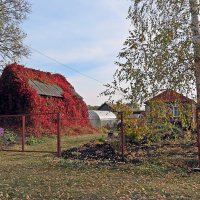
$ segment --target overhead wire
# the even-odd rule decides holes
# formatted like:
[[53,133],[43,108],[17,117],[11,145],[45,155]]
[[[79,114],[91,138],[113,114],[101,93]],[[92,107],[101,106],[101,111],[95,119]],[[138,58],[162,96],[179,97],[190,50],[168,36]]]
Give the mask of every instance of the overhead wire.
[[36,49],[29,46],[29,48],[41,55],[51,60],[60,65],[64,66],[72,71],[73,71],[92,80],[104,85],[104,83],[90,76],[85,74],[86,73],[83,73],[78,70],[74,69],[74,68],[62,63],[54,58],[51,57],[45,54],[38,50],[36,50]]
[[[36,52],[44,57],[48,58],[48,59],[53,61],[58,64],[63,66],[71,70],[72,71],[77,73],[80,74],[80,75],[92,80],[104,86],[105,86],[105,84],[99,80],[88,75],[79,71],[80,70],[75,69],[72,67],[68,65],[62,63],[54,58],[53,58],[38,50],[30,46],[28,46],[30,49]],[[124,95],[118,88],[114,88],[118,93],[120,95],[124,96]]]

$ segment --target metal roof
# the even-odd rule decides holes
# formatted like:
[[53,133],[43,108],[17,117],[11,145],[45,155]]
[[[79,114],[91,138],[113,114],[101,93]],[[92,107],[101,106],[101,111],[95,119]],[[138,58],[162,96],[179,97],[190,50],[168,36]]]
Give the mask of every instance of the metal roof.
[[101,120],[106,120],[115,119],[117,118],[115,114],[113,112],[107,111],[92,110],[89,110],[89,117],[90,119],[94,119],[99,118]]
[[[109,111],[113,110],[113,104],[112,104],[108,102],[104,102],[98,109],[99,110],[105,111]],[[103,107],[107,106],[107,108],[106,109]],[[107,110],[108,109],[110,110]]]
[[32,88],[36,90],[39,95],[49,96],[56,97],[62,97],[63,90],[59,86],[55,85],[46,84],[38,81],[36,80],[29,80],[28,83]]

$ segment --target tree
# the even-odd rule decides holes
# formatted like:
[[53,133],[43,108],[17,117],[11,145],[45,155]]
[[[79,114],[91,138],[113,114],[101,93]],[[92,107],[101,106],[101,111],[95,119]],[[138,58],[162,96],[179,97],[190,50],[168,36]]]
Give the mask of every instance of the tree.
[[23,20],[26,19],[27,14],[30,12],[30,7],[29,3],[24,0],[0,0],[0,64],[1,66],[8,62],[9,61],[14,62],[21,58],[21,57],[26,56],[30,53],[27,47],[23,45],[23,40],[26,36],[24,32],[22,31],[20,26]]
[[[173,89],[188,95],[194,94],[195,89],[197,96],[197,110],[200,114],[200,35],[199,12],[199,0],[133,0],[128,12],[128,17],[131,21],[131,29],[129,32],[129,36],[124,43],[124,47],[119,54],[120,61],[116,63],[119,67],[114,76],[114,80],[111,84],[107,84],[107,90],[103,93],[106,95],[112,95],[119,91],[124,94],[125,97],[141,104],[150,97],[154,96],[159,91],[163,89]],[[197,124],[199,148],[199,168],[200,166],[200,126],[199,119],[197,119],[198,125]]]
[[199,14],[199,10],[200,4],[199,0],[190,0],[191,16],[192,20],[191,27],[193,35],[193,39],[194,57],[194,70],[196,86],[197,100],[197,135],[198,153],[198,166],[200,169],[200,115],[199,117],[200,113],[200,31]]
[[88,105],[87,104],[88,110],[97,110],[99,107],[100,106],[96,106]]

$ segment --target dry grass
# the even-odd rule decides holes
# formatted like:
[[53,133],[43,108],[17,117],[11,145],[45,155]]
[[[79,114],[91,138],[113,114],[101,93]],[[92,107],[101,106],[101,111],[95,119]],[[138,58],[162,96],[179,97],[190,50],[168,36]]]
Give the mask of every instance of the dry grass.
[[[14,199],[19,200],[28,199],[32,200],[81,199],[133,199],[189,199],[200,199],[200,173],[193,173],[190,168],[196,164],[195,147],[184,148],[180,147],[163,147],[157,149],[161,156],[148,159],[145,159],[145,152],[140,151],[140,158],[145,161],[141,165],[121,164],[97,164],[96,161],[85,162],[77,160],[66,160],[57,158],[51,154],[24,153],[4,152],[0,152],[0,200]],[[81,145],[89,141],[100,137],[100,135],[84,135],[86,136],[68,137],[64,138],[63,143],[65,149]],[[55,144],[55,137],[45,138],[45,142],[28,148],[33,148],[53,149],[52,145]]]

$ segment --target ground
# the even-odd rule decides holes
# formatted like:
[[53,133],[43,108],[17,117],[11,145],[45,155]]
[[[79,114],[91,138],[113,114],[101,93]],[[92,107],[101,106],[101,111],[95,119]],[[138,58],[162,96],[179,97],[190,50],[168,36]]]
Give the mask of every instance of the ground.
[[[57,158],[55,155],[47,153],[32,153],[0,152],[0,200],[12,199],[21,200],[26,199],[35,200],[46,199],[50,200],[81,199],[108,199],[112,200],[119,199],[135,199],[139,200],[152,199],[200,199],[200,173],[192,172],[192,167],[196,165],[196,148],[192,146],[182,146],[172,145],[153,148],[148,151],[140,148],[137,152],[135,156],[141,159],[143,162],[137,164],[117,163],[119,164],[99,163],[95,161],[86,161]],[[66,137],[63,142],[64,149],[80,146],[86,143],[92,139],[99,138],[101,135],[89,135],[78,137]],[[31,149],[40,149],[49,150],[53,150],[55,146],[55,137],[50,138],[46,138],[44,143],[39,144],[32,147],[25,147]],[[149,151],[150,156],[147,155]]]

